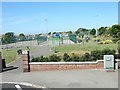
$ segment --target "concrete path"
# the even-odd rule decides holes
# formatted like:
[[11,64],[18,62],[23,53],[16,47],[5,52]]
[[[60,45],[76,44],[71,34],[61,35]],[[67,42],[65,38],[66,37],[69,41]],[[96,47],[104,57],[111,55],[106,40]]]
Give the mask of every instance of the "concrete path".
[[42,55],[48,55],[54,53],[51,49],[51,47],[46,45],[41,45],[37,46],[35,51],[33,53],[32,51],[30,55],[32,56],[30,57],[38,57]]
[[4,69],[3,73],[13,73],[11,74],[18,73],[22,73],[23,72],[23,68],[21,67],[23,67],[22,56],[20,54],[17,58],[17,60],[12,62],[8,64],[6,69]]

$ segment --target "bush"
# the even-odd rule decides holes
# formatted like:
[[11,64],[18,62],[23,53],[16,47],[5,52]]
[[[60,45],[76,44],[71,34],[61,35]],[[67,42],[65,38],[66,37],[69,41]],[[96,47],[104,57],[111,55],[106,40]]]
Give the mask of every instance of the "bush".
[[41,56],[39,60],[39,62],[49,62],[49,61],[48,57],[45,57]]
[[114,55],[116,59],[116,54],[115,56],[116,51],[114,50],[109,49],[106,49],[102,50],[103,51],[99,50],[91,51],[91,58],[94,62],[94,60],[98,60],[103,59],[103,56],[106,55]]
[[79,62],[80,61],[80,57],[77,55],[76,55],[73,53],[71,57],[71,60],[75,62]]
[[118,43],[116,42],[120,39],[117,38],[114,38],[113,40],[112,38],[113,43]]
[[50,56],[49,57],[49,61],[52,62],[57,62],[61,61],[61,57],[54,54]]
[[80,39],[78,39],[78,43],[81,43],[83,41]]
[[99,50],[94,50],[96,51],[91,51],[91,58],[94,60],[98,60],[102,58],[101,54],[102,56],[102,52]]
[[82,58],[83,60],[81,61],[91,61],[91,55],[89,53],[85,53],[83,57]]
[[[63,58],[64,61],[67,62],[72,62],[70,61],[74,62],[78,62],[82,61],[80,62],[90,61],[94,61],[98,60],[103,59],[103,56],[106,55],[114,55],[115,58],[119,58],[118,57],[120,58],[120,54],[116,55],[115,53],[117,52],[114,50],[109,49],[106,49],[102,50],[95,50],[90,52],[92,53],[85,53],[83,56],[79,57],[79,55],[75,55],[73,52],[71,56],[70,56],[66,53],[64,53]],[[48,57],[40,56],[42,57],[37,57],[32,59],[32,62],[60,62],[62,58],[60,57],[62,56],[58,56],[54,54]]]
[[115,55],[116,51],[115,50],[105,49],[103,50],[102,51],[102,55],[111,55],[109,54]]
[[39,62],[39,57],[35,57],[37,58],[34,58],[30,61],[33,62]]
[[65,62],[69,62],[72,61],[72,60],[68,54],[66,52],[65,54],[64,52],[63,59]]
[[106,40],[101,42],[103,43],[101,44],[108,44],[113,43],[112,40]]
[[42,57],[37,57],[32,59],[31,62],[49,62],[49,61],[48,57],[46,57],[40,56]]
[[117,58],[120,59],[120,40],[117,41],[118,47],[118,53]]

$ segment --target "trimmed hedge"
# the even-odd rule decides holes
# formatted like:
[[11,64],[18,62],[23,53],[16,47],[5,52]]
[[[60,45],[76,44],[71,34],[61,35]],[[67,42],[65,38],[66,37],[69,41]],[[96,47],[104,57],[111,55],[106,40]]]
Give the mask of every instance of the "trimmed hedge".
[[66,53],[64,53],[64,55],[62,57],[55,54],[52,55],[48,57],[40,56],[42,57],[37,57],[32,59],[32,62],[60,62],[62,60],[65,62],[81,62],[90,61],[94,61],[98,60],[103,59],[103,56],[106,55],[114,55],[116,59],[117,57],[116,53],[115,55],[116,51],[114,50],[109,49],[106,49],[102,50],[95,50],[90,52],[92,53],[86,53],[82,56],[77,55],[74,53],[73,52],[71,56]]

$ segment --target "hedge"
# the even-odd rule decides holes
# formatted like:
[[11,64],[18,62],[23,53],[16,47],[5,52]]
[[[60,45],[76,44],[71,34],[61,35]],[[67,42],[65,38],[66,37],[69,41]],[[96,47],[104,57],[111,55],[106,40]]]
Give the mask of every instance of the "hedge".
[[71,55],[70,55],[66,53],[65,52],[63,56],[59,56],[55,54],[52,55],[48,57],[43,56],[34,58],[30,61],[35,62],[59,62],[63,60],[65,62],[81,62],[90,61],[94,61],[103,59],[103,56],[106,55],[114,55],[116,59],[117,57],[116,53],[115,55],[116,51],[114,50],[109,49],[106,49],[102,50],[95,50],[90,52],[92,53],[85,53],[83,56],[77,55],[74,53]]

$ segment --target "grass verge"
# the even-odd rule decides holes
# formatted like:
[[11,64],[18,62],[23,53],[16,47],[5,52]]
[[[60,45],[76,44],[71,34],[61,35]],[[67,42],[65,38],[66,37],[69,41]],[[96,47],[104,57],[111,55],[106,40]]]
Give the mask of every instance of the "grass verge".
[[[7,64],[13,61],[17,60],[17,55],[18,57],[17,52],[18,48],[13,48],[15,49],[7,50],[2,50],[2,58],[4,58]],[[36,49],[34,47],[30,47],[30,51],[34,51]],[[27,48],[22,48],[20,49],[25,50]]]

